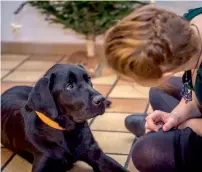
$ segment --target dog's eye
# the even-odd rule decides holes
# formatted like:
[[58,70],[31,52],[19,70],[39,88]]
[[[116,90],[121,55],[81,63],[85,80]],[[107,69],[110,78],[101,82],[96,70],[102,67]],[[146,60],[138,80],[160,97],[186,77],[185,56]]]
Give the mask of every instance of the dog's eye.
[[72,90],[74,86],[72,85],[74,84],[69,84],[71,83],[67,84],[66,89],[67,90]]

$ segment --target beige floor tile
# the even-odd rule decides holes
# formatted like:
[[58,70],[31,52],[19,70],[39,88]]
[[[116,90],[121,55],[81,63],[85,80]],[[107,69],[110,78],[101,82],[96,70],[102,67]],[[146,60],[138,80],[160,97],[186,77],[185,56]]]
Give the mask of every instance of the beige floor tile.
[[93,134],[98,143],[104,152],[109,153],[117,153],[128,154],[130,150],[132,143],[134,139],[134,135],[129,133],[125,133],[111,132],[101,132],[93,131]]
[[148,98],[149,90],[150,89],[146,87],[136,86],[138,85],[134,85],[130,84],[132,85],[119,85],[115,86],[115,87],[112,91],[110,95],[111,98]]
[[128,166],[128,170],[131,172],[138,172],[138,171],[134,165],[132,161],[132,159],[130,159],[129,162]]
[[102,76],[105,76],[114,75],[115,73],[112,69],[107,66],[105,66],[102,72]]
[[112,75],[108,76],[103,76],[95,78],[92,79],[92,83],[95,84],[99,84],[102,85],[100,84],[106,85],[110,85],[114,84],[115,80],[116,82],[117,76],[115,75]]
[[[75,167],[69,171],[72,172],[93,172],[92,166],[91,168],[88,164],[87,164],[84,162],[78,161],[75,165]],[[108,156],[109,156],[118,162],[119,162],[123,167],[127,159],[127,156],[125,155],[114,155],[108,154]]]
[[108,154],[108,156],[109,156],[115,160],[123,166],[124,166],[127,159],[127,155],[114,155]]
[[124,99],[114,98],[110,98],[110,99],[112,102],[111,106],[107,110],[107,112],[114,112],[131,113],[143,113],[145,111],[148,101],[147,99]]
[[40,71],[17,71],[19,70],[16,71],[12,73],[3,80],[4,81],[9,81],[24,82],[35,82],[41,77],[45,74],[44,73],[43,71],[38,72]]
[[1,78],[5,76],[5,75],[9,73],[9,70],[1,70]]
[[22,158],[20,156],[16,155],[12,160],[6,167],[4,170],[4,172],[31,172],[32,166],[32,165]]
[[153,111],[152,107],[151,106],[150,104],[147,111],[147,113],[152,113]]
[[69,55],[65,55],[65,58],[64,56],[61,62],[64,62],[66,65],[68,63]]
[[120,78],[117,84],[118,85],[132,85],[130,84],[135,85],[135,81],[131,80],[127,80],[123,78]]
[[94,130],[100,130],[117,131],[128,131],[125,127],[124,121],[125,119],[129,114],[117,113],[105,113],[104,115],[96,117],[96,118],[91,126],[91,129]]
[[91,168],[87,163],[81,161],[77,161],[79,162],[76,162],[74,168],[73,168],[68,172],[93,172],[92,166]]
[[93,84],[93,88],[94,88],[104,96],[105,96],[109,93],[110,89],[112,86],[110,85],[99,85],[95,84],[94,86]]
[[26,59],[26,57],[27,59],[29,55],[17,54],[4,54],[1,56],[1,60],[4,61],[19,61],[17,60],[21,61]]
[[45,61],[34,61],[31,60],[27,61],[24,63],[19,67],[18,68],[17,70],[20,71],[44,71],[44,72],[46,71],[55,64],[55,62]]
[[14,152],[12,152],[9,150],[5,148],[1,148],[1,167],[6,163],[13,153]]
[[1,93],[2,93],[12,87],[17,86],[32,86],[33,84],[33,83],[19,82],[2,82],[1,85]]
[[88,120],[88,124],[90,124],[90,122],[94,119],[92,118]]
[[55,62],[61,59],[62,58],[62,54],[61,56],[57,55],[59,56],[53,55],[31,55],[30,60],[39,61],[54,61]]
[[22,62],[22,60],[18,60],[16,61],[2,61],[1,64],[1,69],[6,70],[10,70],[14,68]]

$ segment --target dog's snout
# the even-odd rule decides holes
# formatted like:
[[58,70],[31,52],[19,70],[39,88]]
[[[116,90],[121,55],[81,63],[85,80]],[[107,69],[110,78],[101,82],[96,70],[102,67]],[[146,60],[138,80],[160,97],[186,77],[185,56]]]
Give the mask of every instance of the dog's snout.
[[93,98],[92,100],[93,104],[98,105],[102,104],[105,100],[105,99],[102,95],[98,95],[94,97]]

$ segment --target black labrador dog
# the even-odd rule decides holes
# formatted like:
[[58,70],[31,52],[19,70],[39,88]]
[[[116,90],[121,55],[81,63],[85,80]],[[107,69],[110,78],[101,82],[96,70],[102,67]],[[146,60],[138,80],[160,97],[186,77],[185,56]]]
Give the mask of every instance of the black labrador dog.
[[[19,154],[33,164],[32,171],[35,172],[64,172],[72,168],[74,163],[79,160],[87,163],[92,167],[95,172],[124,172],[128,171],[111,158],[105,154],[104,154],[93,137],[87,122],[87,120],[96,116],[103,114],[108,103],[106,99],[97,91],[92,86],[91,80],[83,67],[69,64],[58,64],[49,69],[48,71],[36,84],[34,87],[24,86],[20,86],[14,87],[4,92],[1,97],[1,127],[1,141],[4,146]],[[64,130],[55,129],[46,124],[36,114],[37,111],[42,113],[49,119],[58,123]]]

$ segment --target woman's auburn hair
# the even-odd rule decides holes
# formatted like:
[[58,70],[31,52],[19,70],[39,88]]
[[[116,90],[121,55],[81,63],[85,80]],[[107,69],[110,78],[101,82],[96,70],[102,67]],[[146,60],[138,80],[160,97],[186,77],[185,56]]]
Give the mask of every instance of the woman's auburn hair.
[[[157,8],[151,5],[147,5],[137,9],[124,19],[120,21],[107,32],[105,39],[105,53],[106,59],[109,65],[116,71],[127,76],[132,76],[134,75],[140,78],[145,79],[149,78],[154,79],[160,78],[164,72],[175,68],[187,62],[196,53],[198,48],[196,35],[189,25],[189,22],[174,13],[168,11],[163,9]],[[165,69],[164,71],[161,69]]]

